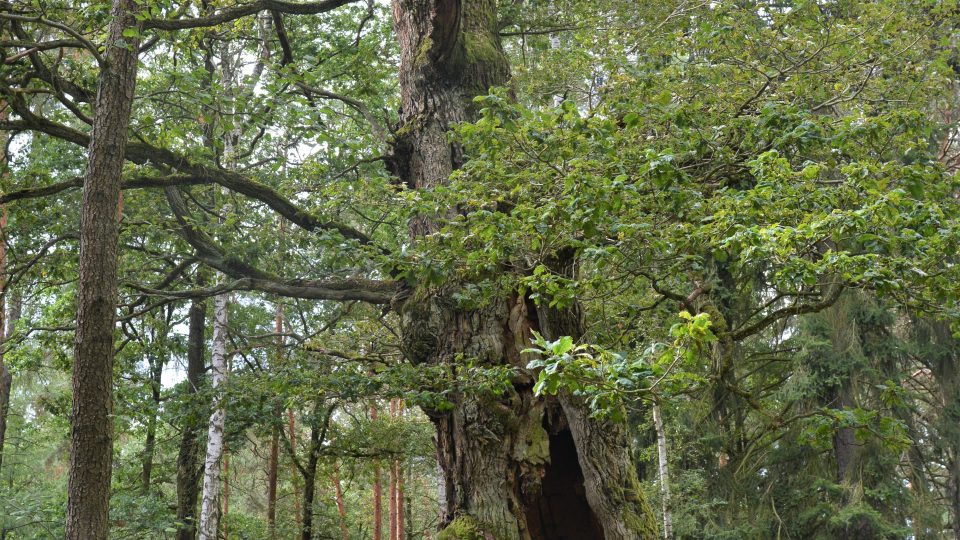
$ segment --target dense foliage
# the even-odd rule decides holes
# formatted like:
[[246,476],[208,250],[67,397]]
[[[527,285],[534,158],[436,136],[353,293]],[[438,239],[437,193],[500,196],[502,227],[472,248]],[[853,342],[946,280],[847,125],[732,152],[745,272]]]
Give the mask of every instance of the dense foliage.
[[[216,21],[204,20],[247,2],[143,0],[139,17],[140,59],[121,205],[120,306],[117,314],[111,527],[115,538],[173,538],[177,530],[177,470],[187,431],[199,429],[202,450],[208,417],[219,403],[226,412],[222,534],[229,538],[297,538],[311,500],[313,538],[367,538],[399,520],[408,538],[437,538],[438,476],[430,414],[450,408],[455,395],[489,400],[529,374],[538,396],[582,395],[596,417],[629,425],[639,479],[664,533],[672,538],[960,538],[960,275],[954,261],[960,244],[960,52],[960,11],[955,2],[926,0],[741,2],[528,0],[498,3],[499,30],[512,70],[511,82],[473,100],[477,120],[455,125],[448,138],[466,157],[447,185],[415,190],[395,177],[396,143],[411,126],[399,124],[398,62],[390,5],[370,0],[302,14],[286,4]],[[5,336],[1,363],[13,375],[0,464],[0,539],[63,537],[81,183],[109,2],[0,1],[0,106],[4,265]],[[509,293],[522,305],[577,310],[586,323],[584,336],[536,337],[523,345],[523,367],[484,364],[464,355],[451,365],[425,364],[404,339],[398,297],[448,290],[460,310],[480,310]],[[228,383],[220,390],[186,380],[190,305],[229,292]],[[374,516],[374,500],[390,491],[403,501],[398,516]],[[436,231],[412,242],[408,223],[428,215]],[[199,339],[209,349],[212,321]],[[468,54],[492,54],[477,44]]]

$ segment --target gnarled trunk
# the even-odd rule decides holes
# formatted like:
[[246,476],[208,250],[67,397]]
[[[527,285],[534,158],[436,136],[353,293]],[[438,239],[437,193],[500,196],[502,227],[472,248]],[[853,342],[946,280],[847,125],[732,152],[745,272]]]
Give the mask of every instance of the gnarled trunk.
[[[623,427],[593,420],[583,403],[568,396],[543,400],[532,394],[532,376],[519,377],[505,395],[480,399],[470,396],[454,397],[452,411],[427,411],[437,429],[438,460],[443,479],[441,539],[492,537],[498,540],[601,539],[655,538],[657,525],[640,492],[629,449],[629,440]],[[429,189],[445,184],[451,172],[464,163],[459,145],[449,142],[447,132],[454,123],[473,118],[472,98],[508,81],[509,67],[498,37],[495,2],[491,0],[393,0],[396,33],[401,46],[401,125],[389,164],[391,171],[412,189]],[[539,330],[547,336],[581,335],[579,309],[555,310],[536,307],[510,291],[502,291],[483,308],[462,310],[451,296],[457,287],[450,285],[439,291],[416,290],[400,308],[406,355],[415,363],[454,364],[465,357],[485,366],[510,365],[525,367],[520,351],[527,346],[532,330]],[[409,229],[414,238],[436,231],[435,216],[423,215],[413,220]]]

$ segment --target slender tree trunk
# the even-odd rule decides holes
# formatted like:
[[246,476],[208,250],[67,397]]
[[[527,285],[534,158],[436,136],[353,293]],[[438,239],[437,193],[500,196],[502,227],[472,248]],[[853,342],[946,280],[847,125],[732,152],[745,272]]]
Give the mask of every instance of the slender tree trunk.
[[[382,486],[380,462],[376,461],[374,465],[373,496],[373,540],[382,540]],[[376,421],[378,417],[378,413],[376,405],[372,405],[370,411],[370,417],[372,421]]]
[[114,337],[117,297],[117,258],[119,227],[117,213],[125,148],[136,79],[138,37],[124,37],[124,31],[136,25],[137,4],[132,0],[114,0],[94,113],[81,206],[79,273],[77,297],[77,329],[75,335],[75,363],[73,373],[73,406],[65,536],[69,539],[96,540],[106,538],[109,526],[109,508],[113,431],[112,417]]
[[[630,440],[624,427],[594,420],[585,404],[575,398],[541,399],[532,395],[532,374],[523,373],[527,359],[521,354],[535,329],[546,335],[580,335],[579,309],[547,310],[510,291],[501,291],[482,308],[459,309],[454,283],[437,290],[424,288],[411,293],[399,307],[404,349],[411,363],[451,364],[465,356],[482,365],[512,365],[522,370],[506,394],[481,400],[466,396],[452,396],[452,411],[426,411],[436,427],[438,458],[443,479],[441,526],[449,528],[455,520],[478,529],[480,535],[504,540],[601,539],[656,538],[656,521],[640,490],[629,449]],[[476,117],[473,98],[508,82],[509,67],[499,39],[494,0],[392,0],[395,30],[400,46],[401,127],[386,165],[409,188],[427,190],[446,184],[452,171],[464,163],[463,151],[447,137],[450,126]],[[420,215],[411,220],[410,233],[413,239],[437,230],[436,216]],[[562,271],[573,272],[570,263]]]
[[[224,432],[226,419],[226,412],[223,389],[227,381],[229,369],[226,351],[226,338],[228,319],[229,294],[219,294],[214,299],[214,311],[213,344],[211,362],[212,374],[212,385],[216,399],[215,409],[209,420],[206,459],[205,463],[199,534],[200,540],[215,540],[217,534],[220,517],[218,513],[219,507],[221,466],[225,449]],[[220,73],[223,90],[226,96],[233,97],[235,92],[235,83],[238,76],[234,53],[228,42],[223,44],[220,53]],[[224,133],[223,162],[228,170],[236,167],[235,143],[239,136],[239,125]],[[221,209],[222,214],[228,214],[231,210],[228,204]]]
[[338,513],[341,535],[343,540],[349,540],[350,536],[347,521],[344,498],[339,473],[339,467],[335,462],[334,467],[334,471],[331,479],[333,483],[335,491],[335,497]]
[[389,540],[397,540],[398,522],[397,491],[397,461],[391,461],[390,466],[388,498],[389,535]]
[[[267,511],[268,535],[271,540],[276,537],[276,511],[279,456],[279,434],[274,427],[271,439],[267,479],[268,484],[267,495]],[[284,340],[282,335],[284,324],[284,313],[282,304],[277,302],[275,308],[275,332],[277,336],[277,348],[273,363],[274,367],[279,368],[283,355]],[[281,221],[280,231],[282,235],[283,227]]]
[[151,388],[151,408],[150,415],[147,421],[147,430],[144,447],[144,452],[141,471],[141,484],[143,493],[148,494],[150,489],[155,450],[157,422],[161,401],[161,385],[163,362],[158,358],[147,358],[151,368],[150,384]]
[[[196,510],[198,499],[198,488],[201,475],[200,456],[200,436],[201,424],[189,415],[184,421],[177,460],[177,519],[180,524],[176,533],[176,540],[194,540],[196,531]],[[199,405],[196,398],[205,374],[204,354],[206,321],[206,303],[198,299],[191,301],[189,316],[186,385],[187,399],[190,405],[189,410],[195,410]]]
[[224,444],[223,467],[223,509],[221,519],[223,523],[222,528],[224,538],[229,538],[228,526],[226,522],[229,512],[230,491],[229,490],[229,473],[230,469],[229,460],[229,450],[227,444]]
[[658,467],[660,487],[662,500],[663,524],[663,536],[665,540],[672,540],[673,536],[672,528],[671,499],[667,444],[667,440],[660,407],[658,403],[654,403],[652,409],[654,424],[657,437],[658,459]]
[[277,481],[279,457],[279,434],[275,428],[271,437],[270,453],[267,476],[267,509],[268,537],[272,540],[276,537],[276,514],[277,492]]
[[401,462],[397,460],[396,465],[397,472],[396,495],[397,523],[396,540],[404,540],[406,536],[406,514],[404,500],[404,473]]
[[[0,366],[0,424],[0,462],[2,461],[6,430],[6,424],[9,413],[12,388],[12,374],[6,366]],[[6,347],[6,343],[13,337],[16,325],[20,318],[22,310],[22,298],[19,292],[6,289],[4,299],[0,304],[0,308],[6,307],[7,314],[5,318],[5,330],[2,347]],[[13,475],[9,476],[10,487],[12,487]],[[4,326],[0,326],[1,333]],[[9,302],[5,301],[9,296]]]
[[[0,332],[2,339],[0,343],[0,471],[2,471],[3,454],[12,386],[12,375],[5,362],[4,356],[7,334],[4,329],[8,326],[6,319],[7,278],[6,273],[7,253],[6,230],[8,214],[5,204],[0,211]],[[0,139],[0,179],[6,179],[8,175],[9,160],[6,151],[9,141],[9,137],[5,136]],[[9,111],[6,101],[0,99],[0,123],[8,119]]]
[[328,409],[325,417],[321,417],[322,403],[318,402],[314,407],[310,419],[310,440],[308,450],[308,459],[306,467],[302,471],[304,481],[303,498],[303,513],[301,529],[301,540],[311,540],[317,471],[320,455],[321,445],[325,439],[333,409]]
[[[403,540],[405,536],[405,522],[404,501],[403,474],[402,463],[398,458],[392,462],[391,469],[390,487],[391,489],[390,497],[391,511],[391,540]],[[391,417],[395,419],[402,417],[403,402],[399,399],[392,399],[390,405],[390,409]]]
[[216,540],[219,521],[219,507],[221,464],[224,446],[224,433],[226,412],[224,405],[224,387],[227,373],[226,358],[226,343],[228,294],[219,294],[214,299],[214,312],[213,341],[211,361],[212,373],[212,389],[215,395],[214,410],[209,419],[206,453],[204,464],[203,486],[199,527],[199,539],[204,540]]
[[953,534],[956,540],[960,540],[960,340],[956,339],[948,324],[942,321],[921,320],[915,322],[919,340],[924,346],[925,354],[929,355],[927,361],[939,392],[938,398],[942,406],[937,423],[938,439],[934,443],[941,446],[947,465],[946,497],[950,515]]
[[[293,474],[292,479],[293,479],[294,517],[298,530],[303,528],[302,512],[300,496],[300,484],[298,480],[300,474],[294,462],[291,466]],[[287,409],[287,421],[288,437],[292,451],[295,453],[297,448],[296,429],[295,415],[293,409]]]
[[[12,375],[4,360],[7,334],[3,330],[7,326],[6,315],[6,299],[7,295],[6,276],[7,247],[6,240],[7,211],[5,205],[0,212],[0,333],[2,337],[0,341],[0,471],[2,471],[3,455],[12,387]],[[0,147],[0,171],[6,166],[4,150]],[[7,141],[0,141],[4,148]],[[4,104],[0,102],[0,108]],[[0,116],[0,121],[4,120]]]
[[[398,489],[398,472],[397,467],[399,463],[395,460],[391,460],[389,469],[388,502],[389,532],[389,540],[397,540],[398,536],[399,520],[399,513],[397,493]],[[389,412],[391,420],[395,418],[397,409],[397,399],[391,399],[389,406]]]

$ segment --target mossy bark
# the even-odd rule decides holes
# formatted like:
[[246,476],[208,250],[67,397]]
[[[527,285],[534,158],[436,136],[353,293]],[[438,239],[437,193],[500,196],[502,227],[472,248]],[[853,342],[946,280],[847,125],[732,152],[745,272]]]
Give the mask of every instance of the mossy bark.
[[[560,310],[542,309],[510,290],[501,291],[480,308],[463,308],[454,298],[458,283],[435,289],[415,288],[400,306],[405,354],[411,362],[456,366],[466,358],[485,366],[512,365],[521,369],[509,390],[498,396],[454,396],[452,411],[426,411],[435,425],[438,459],[442,475],[440,540],[547,540],[556,538],[605,539],[656,538],[655,520],[639,489],[624,427],[599,423],[590,417],[586,404],[568,397],[545,399],[532,395],[533,378],[523,370],[526,360],[521,353],[535,329],[548,336],[581,334],[582,320],[578,307]],[[508,83],[509,66],[499,41],[494,0],[392,0],[395,28],[400,47],[401,116],[388,166],[397,179],[412,189],[428,190],[446,184],[451,173],[466,161],[460,147],[447,136],[452,125],[474,118],[473,98]],[[419,215],[409,223],[412,241],[438,230],[437,219],[457,212],[457,208],[441,209],[439,215]],[[563,260],[561,271],[572,271],[571,260]]]

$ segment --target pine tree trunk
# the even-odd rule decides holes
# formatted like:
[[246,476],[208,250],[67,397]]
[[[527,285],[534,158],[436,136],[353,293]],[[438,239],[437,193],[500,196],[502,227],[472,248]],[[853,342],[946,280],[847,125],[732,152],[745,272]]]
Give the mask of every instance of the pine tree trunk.
[[[200,456],[200,423],[188,417],[184,422],[177,460],[177,520],[181,524],[176,533],[176,540],[194,540],[196,531],[196,510],[198,499],[198,489],[201,475]],[[189,312],[186,386],[187,397],[191,411],[199,405],[196,400],[205,372],[204,354],[206,319],[206,303],[201,300],[192,300]]]
[[[592,420],[586,405],[572,398],[543,399],[533,396],[531,375],[520,375],[505,396],[483,399],[453,395],[451,411],[426,411],[436,427],[438,459],[443,479],[441,524],[446,538],[493,537],[499,540],[612,539],[656,538],[656,522],[638,486],[625,427]],[[431,189],[446,183],[451,172],[465,162],[460,147],[446,136],[451,125],[475,117],[472,98],[508,81],[509,67],[499,40],[494,0],[393,0],[395,31],[400,44],[401,125],[388,164],[392,173],[412,189]],[[414,291],[397,308],[401,315],[404,351],[413,363],[453,364],[463,356],[485,366],[512,365],[524,369],[526,362],[519,351],[527,347],[533,329],[548,335],[580,335],[579,309],[561,311],[540,308],[509,291],[502,291],[481,309],[460,309],[454,297],[455,283],[439,289]],[[412,239],[436,231],[435,216],[421,215],[410,221]]]
[[227,370],[226,361],[226,343],[228,294],[219,294],[214,299],[214,312],[213,341],[211,361],[212,372],[211,386],[215,396],[214,410],[209,419],[200,516],[199,525],[199,540],[216,540],[219,521],[219,507],[221,464],[224,446],[225,411],[223,389],[226,379]]
[[132,0],[114,0],[106,42],[105,63],[102,67],[88,152],[81,207],[79,274],[77,297],[77,329],[75,335],[75,363],[73,373],[73,398],[69,472],[65,535],[67,539],[98,540],[107,537],[109,526],[109,506],[113,439],[112,418],[114,338],[117,298],[117,257],[119,228],[117,210],[120,197],[120,185],[131,109],[134,97],[139,39],[123,36],[125,29],[135,28],[138,5]]

